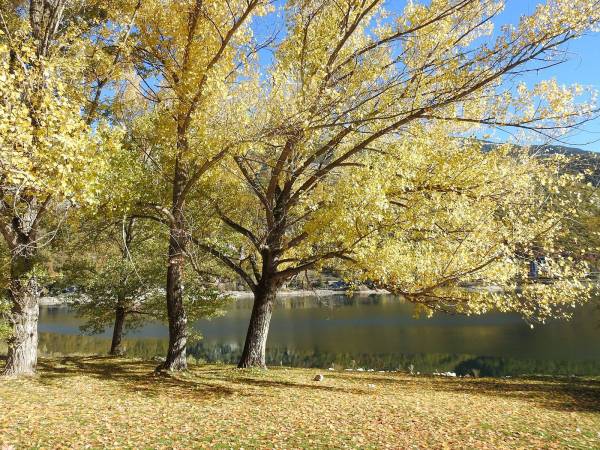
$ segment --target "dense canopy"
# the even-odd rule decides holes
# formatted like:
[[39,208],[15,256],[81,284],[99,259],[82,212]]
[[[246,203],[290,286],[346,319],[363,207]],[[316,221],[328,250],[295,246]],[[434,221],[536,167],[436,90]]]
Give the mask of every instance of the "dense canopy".
[[[242,281],[255,297],[240,367],[262,367],[275,295],[286,284],[310,270],[331,269],[352,284],[369,283],[403,296],[429,313],[439,310],[471,314],[494,310],[520,312],[528,321],[566,315],[575,304],[588,300],[593,286],[588,280],[594,253],[590,214],[597,195],[584,173],[572,173],[567,157],[549,157],[530,145],[555,140],[596,115],[596,92],[584,86],[563,86],[552,79],[531,84],[522,76],[531,71],[548,72],[565,58],[568,42],[598,29],[600,10],[597,0],[547,0],[514,24],[500,24],[503,0],[458,0],[410,1],[401,6],[381,0],[290,0],[282,4],[265,0],[122,0],[118,1],[14,0],[0,5],[0,225],[7,262],[2,278],[10,311],[0,309],[11,329],[6,374],[33,373],[37,354],[37,311],[44,270],[62,268],[59,277],[76,281],[85,294],[78,304],[95,331],[115,319],[115,337],[127,313],[132,323],[144,313],[169,323],[169,351],[159,370],[185,370],[189,317],[213,316],[227,297],[216,289],[225,281]],[[493,129],[511,130],[518,139],[493,145],[486,141]],[[73,276],[72,266],[87,268]],[[588,238],[576,241],[582,229]]]

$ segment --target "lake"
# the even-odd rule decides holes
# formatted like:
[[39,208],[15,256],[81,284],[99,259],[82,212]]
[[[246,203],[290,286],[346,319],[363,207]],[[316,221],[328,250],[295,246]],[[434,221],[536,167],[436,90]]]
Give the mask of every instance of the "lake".
[[[347,297],[340,295],[326,298],[305,297],[280,299],[274,310],[268,344],[267,364],[306,367],[362,368],[380,370],[406,370],[411,364],[418,372],[456,371],[460,374],[478,373],[482,375],[499,376],[527,374],[586,375],[600,375],[600,311],[597,306],[589,305],[579,308],[570,322],[553,321],[533,328],[517,315],[489,314],[477,317],[468,317],[437,314],[430,318],[413,318],[413,307],[400,299],[389,295],[379,295]],[[235,363],[240,354],[251,308],[251,300],[240,299],[233,304],[225,316],[196,323],[193,327],[203,335],[203,339],[189,346],[190,356],[200,361]],[[43,354],[106,353],[110,345],[111,329],[97,336],[82,336],[78,327],[84,322],[69,307],[40,307],[40,349]],[[125,340],[128,355],[147,358],[165,355],[167,346],[167,329],[163,324],[151,323],[128,333]]]

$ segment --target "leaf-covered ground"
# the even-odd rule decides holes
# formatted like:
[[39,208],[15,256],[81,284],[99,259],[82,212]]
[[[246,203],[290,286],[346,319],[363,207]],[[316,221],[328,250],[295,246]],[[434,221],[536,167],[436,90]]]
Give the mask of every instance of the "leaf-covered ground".
[[322,382],[312,381],[318,370],[276,368],[265,371],[238,370],[228,366],[195,366],[187,373],[175,376],[154,376],[153,363],[105,357],[69,357],[40,361],[40,374],[31,379],[0,379],[0,448],[283,448],[582,448],[600,448],[600,381],[579,379],[459,379],[407,375],[398,373],[350,372],[321,372],[326,376]]

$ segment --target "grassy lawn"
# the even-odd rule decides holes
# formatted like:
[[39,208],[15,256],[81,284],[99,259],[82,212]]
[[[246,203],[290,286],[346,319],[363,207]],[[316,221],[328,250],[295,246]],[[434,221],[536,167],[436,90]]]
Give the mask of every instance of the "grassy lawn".
[[[458,379],[375,372],[320,372],[316,370],[276,368],[265,371],[241,371],[228,366],[193,366],[189,372],[175,376],[154,376],[152,362],[103,357],[68,357],[41,360],[39,376],[29,379],[0,379],[0,448],[168,448],[524,448],[600,448],[600,381],[588,379]],[[326,375],[322,382],[311,381],[317,372]]]

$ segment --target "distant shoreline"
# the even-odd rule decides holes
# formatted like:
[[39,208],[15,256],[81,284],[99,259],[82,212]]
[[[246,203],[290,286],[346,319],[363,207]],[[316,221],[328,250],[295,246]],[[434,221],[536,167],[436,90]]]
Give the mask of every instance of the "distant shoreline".
[[[343,290],[321,289],[317,289],[313,290],[282,290],[278,292],[277,297],[280,298],[311,297],[328,297],[338,295],[347,295],[347,291]],[[67,305],[69,297],[64,295],[60,295],[58,296],[49,296],[41,297],[39,303],[40,306],[56,306]],[[388,291],[380,289],[371,289],[364,288],[352,291],[352,295],[385,295],[390,293]],[[250,291],[225,291],[224,293],[229,295],[235,299],[249,299],[253,298],[253,293]]]
[[[277,297],[280,298],[305,297],[325,297],[337,295],[347,295],[349,291],[343,290],[321,289],[316,289],[312,290],[282,290],[278,292]],[[389,294],[389,292],[385,290],[363,289],[352,291],[352,295],[382,295]],[[253,293],[250,291],[226,291],[225,293],[237,299],[253,298]]]

